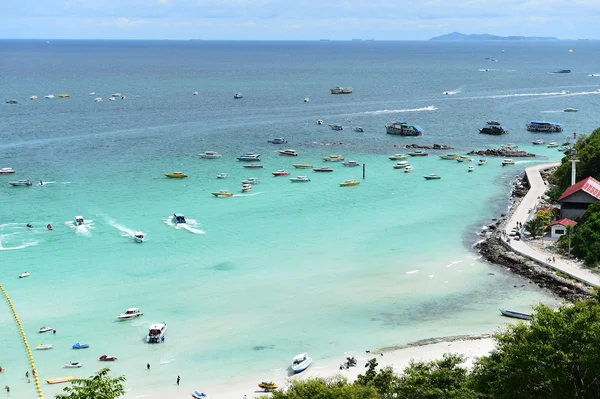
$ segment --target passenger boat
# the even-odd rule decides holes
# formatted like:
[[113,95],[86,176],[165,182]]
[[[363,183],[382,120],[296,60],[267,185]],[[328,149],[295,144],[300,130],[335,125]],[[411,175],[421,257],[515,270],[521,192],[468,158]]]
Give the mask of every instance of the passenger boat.
[[116,357],[112,356],[103,355],[99,357],[100,362],[101,361],[116,361],[117,359]]
[[46,379],[45,381],[49,384],[55,384],[67,382],[74,380],[75,378],[71,376],[67,377],[64,377],[52,379]]
[[488,160],[487,162],[487,159],[483,158],[478,161],[478,165],[481,166],[487,164]]
[[539,121],[532,121],[526,125],[528,131],[535,132],[551,133],[558,132],[562,132],[563,128],[561,124],[553,122]]
[[515,162],[511,159],[504,159],[501,163],[502,166],[513,165],[515,165]]
[[242,181],[242,184],[259,184],[261,182],[258,178],[252,177],[250,177]]
[[509,133],[505,129],[498,125],[489,125],[480,129],[479,128],[479,132],[483,134],[494,135],[502,135],[507,134]]
[[294,164],[292,165],[296,168],[303,169],[308,169],[312,168],[312,164],[311,164],[307,162],[301,162],[303,163]]
[[475,166],[470,165],[468,168],[468,172],[473,172],[475,168],[473,167]]
[[164,342],[167,328],[167,324],[164,322],[160,322],[162,323],[157,323],[150,325],[148,334],[146,338],[146,343],[159,343]]
[[226,173],[219,173],[216,177],[219,179],[223,179],[228,178],[228,174]]
[[243,184],[241,188],[242,193],[243,192],[247,192],[252,190],[253,188],[254,187],[250,184]]
[[63,366],[66,368],[79,368],[83,366],[83,363],[77,362],[70,362],[66,364]]
[[279,150],[279,154],[281,155],[294,156],[298,156],[298,154],[295,150],[291,149],[287,149],[285,150]]
[[266,392],[277,389],[278,387],[278,385],[274,382],[262,382],[257,385],[261,388]]
[[172,222],[176,224],[186,224],[186,221],[184,215],[180,213],[174,213],[173,217],[172,218]]
[[209,396],[205,393],[197,391],[195,391],[192,393],[192,397],[198,399],[209,399]]
[[500,309],[501,314],[508,317],[516,318],[524,320],[530,320],[532,316],[531,314],[527,314],[508,310],[506,309]]
[[305,370],[310,366],[312,362],[312,358],[307,355],[309,354],[305,353],[302,353],[295,356],[292,363],[291,368],[296,374]]
[[285,170],[278,170],[273,172],[272,171],[273,176],[288,176],[290,174],[289,171]]
[[30,273],[29,272],[25,272],[21,274],[20,273],[19,278],[25,278],[30,276]]
[[391,160],[406,160],[407,158],[405,154],[395,154],[391,156],[388,158]]
[[364,132],[364,129],[362,127],[358,126],[357,126],[352,129],[356,132]]
[[252,153],[246,153],[236,158],[240,161],[251,161],[249,162],[256,161],[260,161],[260,154]]
[[409,173],[413,171],[413,167],[411,165],[407,165],[404,169],[404,173]]
[[227,190],[218,190],[220,191],[212,192],[211,194],[218,198],[231,197],[234,195],[229,191]]
[[351,160],[352,161],[348,161],[342,162],[343,167],[344,166],[353,167],[360,166],[360,165],[357,161]]
[[408,161],[400,161],[393,165],[394,170],[395,169],[403,169],[410,165],[409,164]]
[[338,123],[334,123],[329,125],[332,130],[341,131],[343,130],[343,126],[342,125]]
[[243,95],[242,94],[238,92],[238,94],[237,92],[234,96],[234,99],[239,99],[243,98]]
[[412,136],[421,136],[423,133],[423,129],[419,126],[414,124],[410,124],[400,120],[396,120],[398,121],[393,121],[386,125],[386,133],[391,135]]
[[330,155],[328,156],[323,157],[324,162],[325,161],[329,161],[334,162],[344,161],[344,159],[342,155]]
[[465,157],[461,156],[455,159],[457,160],[455,161],[460,162],[470,162],[473,160],[469,157]]
[[41,333],[49,332],[50,331],[54,331],[54,329],[53,328],[48,326],[43,326],[45,327],[41,327],[38,332]]
[[74,221],[75,226],[79,226],[84,225],[84,218],[81,216],[76,216],[75,219],[75,223]]
[[15,172],[12,168],[8,167],[10,168],[4,168],[0,169],[0,175],[14,174]]
[[188,176],[183,172],[171,172],[173,173],[169,173],[165,174],[166,177],[173,178],[187,178]]
[[259,168],[263,168],[263,165],[255,163],[251,163],[253,164],[249,164],[243,165],[243,168],[255,169]]
[[267,143],[277,144],[281,144],[288,143],[286,142],[288,141],[283,138],[275,138],[267,140],[269,142]]
[[353,93],[353,89],[348,87],[345,87],[337,86],[331,89],[330,88],[331,94],[349,94]]
[[333,172],[333,169],[330,167],[324,166],[326,167],[313,168],[314,171],[317,172]]
[[77,343],[72,345],[72,349],[84,349],[89,348],[89,344],[85,343],[81,344],[82,343]]
[[426,180],[434,180],[441,179],[441,177],[435,173],[431,173],[431,174],[423,176]]
[[428,153],[424,151],[418,150],[414,150],[416,151],[409,152],[408,155],[411,156],[428,156]]
[[25,180],[9,181],[9,184],[13,186],[32,186],[32,182],[28,179]]
[[542,139],[537,139],[532,142],[533,145],[540,145],[547,144],[545,143],[547,142]]
[[139,308],[129,308],[123,313],[118,315],[117,318],[119,320],[127,320],[136,318],[142,316],[143,314]]
[[555,148],[559,146],[558,143],[554,142],[549,142],[551,143],[548,143],[547,147],[550,148]]
[[53,345],[49,344],[40,344],[35,347],[36,350],[48,350],[53,348]]
[[199,154],[200,158],[211,159],[217,159],[222,157],[222,155],[217,152],[213,151],[206,151],[203,153]]
[[135,241],[136,242],[140,243],[144,242],[146,237],[145,233],[144,233],[140,231],[136,231],[135,233],[134,231],[133,237]]
[[578,112],[578,109],[574,108],[566,108],[565,107],[564,112]]
[[354,179],[345,180],[345,181],[338,184],[342,187],[351,186],[355,186],[360,184],[360,181],[359,181],[355,179]]
[[298,177],[293,177],[289,179],[292,182],[309,182],[310,180],[311,179],[306,176],[296,176]]
[[456,159],[460,157],[460,154],[456,153],[454,154],[448,154],[440,155],[439,157],[444,160],[452,160]]

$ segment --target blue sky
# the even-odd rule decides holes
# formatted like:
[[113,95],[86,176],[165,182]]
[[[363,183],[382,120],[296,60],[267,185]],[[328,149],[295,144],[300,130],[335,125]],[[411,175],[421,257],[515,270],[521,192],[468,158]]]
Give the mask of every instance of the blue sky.
[[205,39],[241,40],[248,39],[265,40],[340,39],[419,40],[454,31],[503,35],[550,36],[568,39],[587,38],[600,38],[596,17],[600,14],[600,0],[345,0],[74,0],[0,0],[0,38],[81,39]]

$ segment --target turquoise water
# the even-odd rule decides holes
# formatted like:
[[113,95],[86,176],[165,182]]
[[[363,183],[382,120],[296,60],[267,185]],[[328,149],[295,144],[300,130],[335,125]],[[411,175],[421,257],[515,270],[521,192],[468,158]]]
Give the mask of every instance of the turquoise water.
[[[0,84],[4,98],[18,98],[21,104],[0,106],[0,167],[13,167],[18,174],[0,179],[28,178],[50,182],[42,187],[16,188],[0,183],[0,278],[15,304],[32,345],[53,343],[53,350],[34,353],[41,379],[88,375],[103,365],[96,360],[102,353],[120,358],[110,367],[128,376],[129,398],[164,391],[168,397],[177,374],[191,389],[285,369],[296,352],[308,351],[316,361],[344,357],[344,352],[360,351],[435,336],[490,332],[506,321],[499,316],[498,307],[525,310],[539,302],[554,303],[556,299],[497,267],[481,262],[471,249],[480,227],[507,210],[511,180],[529,164],[559,159],[558,151],[527,144],[540,135],[524,131],[524,123],[535,118],[565,123],[565,132],[547,138],[563,142],[572,131],[587,132],[599,126],[597,78],[587,76],[597,64],[597,44],[585,42],[569,56],[573,43],[502,43],[505,53],[497,64],[483,58],[498,53],[500,44],[360,43],[79,42],[43,43],[0,41],[6,61]],[[509,141],[541,156],[502,168],[498,158],[468,174],[466,164],[438,159],[441,151],[431,151],[428,157],[410,158],[413,174],[393,169],[388,155],[406,151],[398,147],[408,143],[447,143],[463,153],[476,148],[494,147]],[[35,393],[22,379],[28,360],[7,306],[0,306],[0,365],[10,370],[0,377],[18,391]],[[424,137],[406,138],[385,135],[384,124],[400,117],[425,128]],[[337,153],[366,165],[366,179],[357,187],[339,187],[339,181],[362,177],[362,170],[322,161],[323,156]],[[165,345],[145,345],[148,324],[161,321],[169,323]],[[500,138],[477,134],[477,128],[491,119],[500,119],[511,134]],[[260,151],[265,169],[247,170],[234,158],[245,151]],[[297,185],[270,173],[285,168],[295,175],[308,174],[313,181]],[[334,167],[333,174],[294,169],[290,164],[303,161]],[[143,318],[116,323],[116,315],[133,306],[143,309]],[[257,177],[262,181],[250,193],[241,194],[241,179]],[[173,212],[184,213],[191,226],[177,228],[168,221]],[[328,88],[338,85],[354,86],[353,95],[331,96]],[[147,233],[147,242],[138,245],[129,238],[134,229]],[[199,159],[199,152],[218,150],[224,157],[216,160]],[[76,214],[91,220],[89,229],[71,226]],[[181,170],[190,176],[185,180],[168,179],[162,174]],[[281,148],[293,148],[301,154],[296,159],[276,154]],[[229,188],[236,196],[215,199],[210,192]],[[36,334],[42,324],[56,328],[56,336]],[[266,143],[271,137],[285,137],[290,142],[280,147]],[[63,370],[63,363],[81,360],[84,368]],[[74,342],[90,343],[90,349],[75,352],[70,347]],[[71,98],[46,100],[42,96],[66,92]],[[568,67],[575,72],[565,76],[545,73]],[[124,92],[126,100],[107,101],[112,92]],[[325,124],[339,122],[347,129],[335,133]],[[424,181],[423,174],[440,173],[442,180]],[[557,112],[567,107],[580,108],[578,113]],[[543,55],[553,55],[555,63],[542,62]],[[230,174],[227,180],[215,179],[221,171]],[[27,280],[16,277],[26,270],[32,274]],[[44,386],[47,395],[62,387]],[[52,223],[56,230],[46,232],[45,224]],[[245,98],[232,100],[238,90]],[[351,131],[358,124],[365,133]]]

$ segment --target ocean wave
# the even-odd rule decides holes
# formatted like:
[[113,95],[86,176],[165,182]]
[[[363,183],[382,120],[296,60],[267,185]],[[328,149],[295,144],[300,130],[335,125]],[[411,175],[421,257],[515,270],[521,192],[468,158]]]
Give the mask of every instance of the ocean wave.
[[413,274],[419,272],[419,271],[420,270],[417,269],[413,270],[405,272],[405,274]]
[[383,110],[371,111],[367,111],[363,113],[366,114],[370,114],[374,115],[398,113],[411,112],[434,111],[438,109],[438,108],[432,105],[426,107],[409,109]]

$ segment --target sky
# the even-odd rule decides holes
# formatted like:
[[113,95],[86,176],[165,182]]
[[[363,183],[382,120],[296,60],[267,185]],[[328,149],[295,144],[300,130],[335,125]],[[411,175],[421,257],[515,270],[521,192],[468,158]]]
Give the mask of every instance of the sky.
[[552,36],[564,39],[600,39],[600,31],[597,27],[597,17],[600,13],[600,0],[20,0],[0,0],[0,38],[65,39],[122,39],[295,40],[331,39],[421,40],[456,31],[464,33],[487,33],[499,35]]

